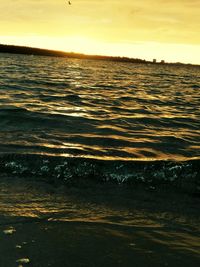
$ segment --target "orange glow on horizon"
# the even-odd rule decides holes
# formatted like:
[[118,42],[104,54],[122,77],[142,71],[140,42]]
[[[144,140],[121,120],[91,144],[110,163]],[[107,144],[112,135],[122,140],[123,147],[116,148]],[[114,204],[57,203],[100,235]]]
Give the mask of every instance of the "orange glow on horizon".
[[128,0],[124,2],[117,0],[99,1],[101,0],[77,0],[72,1],[72,5],[68,5],[66,1],[62,0],[55,1],[51,0],[35,1],[19,0],[21,1],[8,1],[1,3],[0,9],[1,13],[0,24],[0,43],[19,45],[59,50],[70,52],[77,52],[89,54],[93,54],[117,56],[125,56],[150,60],[154,58],[158,60],[164,60],[168,62],[179,62],[200,64],[200,37],[199,32],[200,20],[199,16],[200,8],[198,1],[194,0],[168,0],[166,3],[162,0]]

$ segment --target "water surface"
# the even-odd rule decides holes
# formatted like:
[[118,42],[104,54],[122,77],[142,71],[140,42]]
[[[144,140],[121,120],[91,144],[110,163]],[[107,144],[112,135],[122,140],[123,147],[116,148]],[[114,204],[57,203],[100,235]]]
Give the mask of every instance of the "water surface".
[[1,54],[0,59],[0,153],[25,153],[54,155],[75,156],[104,159],[184,159],[199,158],[200,138],[199,132],[200,126],[200,68],[189,66],[178,66],[135,64],[101,61],[17,55]]
[[1,54],[0,59],[0,143],[1,171],[22,175],[21,174],[51,177],[63,179],[70,182],[77,178],[97,178],[97,180],[123,182],[129,180],[151,183],[155,180],[172,181],[184,178],[194,185],[199,183],[200,172],[199,168],[200,150],[200,68],[192,66],[173,66],[162,64],[138,64],[74,59],[33,56]]

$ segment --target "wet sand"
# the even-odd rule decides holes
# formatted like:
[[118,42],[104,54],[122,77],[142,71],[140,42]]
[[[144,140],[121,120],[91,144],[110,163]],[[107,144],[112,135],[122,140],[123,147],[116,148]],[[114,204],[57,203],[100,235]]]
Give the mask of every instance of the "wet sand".
[[[156,189],[152,191],[146,188],[129,188],[125,186],[103,185],[90,185],[77,188],[68,188],[61,185],[51,185],[44,182],[26,178],[8,177],[1,175],[0,183],[0,267],[25,266],[42,267],[51,266],[55,267],[78,266],[179,266],[200,266],[200,213],[199,208],[200,198],[180,192],[173,192],[169,189]],[[28,263],[18,263],[19,259],[24,259]]]

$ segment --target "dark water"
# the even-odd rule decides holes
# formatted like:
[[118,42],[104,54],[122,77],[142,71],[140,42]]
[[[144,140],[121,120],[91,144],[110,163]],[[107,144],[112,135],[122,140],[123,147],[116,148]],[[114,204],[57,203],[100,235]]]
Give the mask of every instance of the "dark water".
[[145,175],[137,175],[143,173],[155,173],[157,169],[161,178],[163,174],[166,179],[188,173],[193,177],[200,172],[198,168],[200,156],[200,68],[189,66],[148,65],[138,64],[116,63],[111,62],[18,55],[0,54],[0,142],[1,168],[17,173],[27,172],[44,174],[49,172],[56,177],[64,176],[68,179],[78,175],[102,176],[106,179],[115,179],[122,180],[132,176],[143,180]]

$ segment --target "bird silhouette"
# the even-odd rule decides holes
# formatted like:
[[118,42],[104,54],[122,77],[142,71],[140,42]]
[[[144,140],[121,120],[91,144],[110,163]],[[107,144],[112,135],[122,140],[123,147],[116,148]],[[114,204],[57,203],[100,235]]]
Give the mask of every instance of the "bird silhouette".
[[68,4],[71,5],[71,1],[68,1]]

